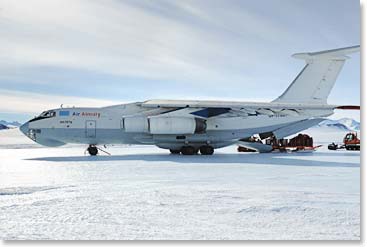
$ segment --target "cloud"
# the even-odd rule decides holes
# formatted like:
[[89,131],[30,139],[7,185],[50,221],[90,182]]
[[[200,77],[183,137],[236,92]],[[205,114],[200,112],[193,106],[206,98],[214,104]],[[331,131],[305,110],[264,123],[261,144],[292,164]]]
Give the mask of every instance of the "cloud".
[[43,111],[49,109],[59,108],[62,103],[64,106],[89,107],[98,107],[119,104],[124,102],[111,101],[107,100],[101,100],[88,98],[78,97],[73,97],[53,95],[48,95],[33,93],[29,93],[16,91],[0,90],[1,100],[0,108],[0,112],[5,113],[35,114],[41,113]]
[[[253,43],[264,39],[273,40],[279,35],[290,40],[290,35],[270,19],[263,16],[259,16],[244,9],[238,10],[235,5],[217,1],[214,7],[206,11],[209,2],[203,1],[198,4],[191,2],[168,4],[164,2],[149,5],[149,1],[143,1],[144,8],[131,1],[88,1],[76,0],[72,1],[54,0],[47,1],[31,0],[24,4],[19,4],[13,1],[3,1],[1,10],[0,33],[3,38],[0,42],[1,65],[20,68],[31,66],[54,66],[143,78],[167,80],[180,78],[181,81],[215,82],[233,81],[252,78],[241,71],[253,62],[256,57],[268,55],[260,50],[254,50],[252,45],[244,46],[242,42]],[[166,5],[168,9],[157,11],[158,6]],[[237,53],[241,56],[230,56]],[[167,14],[171,10],[171,15]]]
[[[27,0],[25,4],[10,0],[0,0],[0,89],[19,91],[32,91],[40,94],[67,95],[79,98],[96,98],[140,100],[144,97],[172,98],[181,95],[190,98],[242,99],[259,98],[270,100],[278,96],[288,85],[302,68],[302,62],[291,60],[289,56],[294,52],[313,51],[351,45],[359,42],[359,2],[331,0],[317,2],[286,0],[281,2],[265,0],[252,1],[248,0],[188,0],[184,1],[162,0],[150,1],[118,0]],[[341,88],[334,92],[334,97],[344,97],[351,100],[358,100]],[[358,78],[345,78],[350,81],[349,90],[358,90]],[[359,74],[358,65],[343,71],[345,75]],[[0,97],[0,103],[4,102],[5,97]]]

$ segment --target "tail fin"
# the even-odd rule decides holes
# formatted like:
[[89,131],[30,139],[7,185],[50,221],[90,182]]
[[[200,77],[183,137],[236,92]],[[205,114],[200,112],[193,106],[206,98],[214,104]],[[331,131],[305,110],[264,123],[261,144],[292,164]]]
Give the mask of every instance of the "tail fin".
[[327,99],[344,64],[346,59],[349,59],[346,55],[360,51],[360,45],[350,47],[311,53],[300,53],[292,55],[295,58],[306,60],[306,65],[283,94],[272,102],[315,103],[327,103]]

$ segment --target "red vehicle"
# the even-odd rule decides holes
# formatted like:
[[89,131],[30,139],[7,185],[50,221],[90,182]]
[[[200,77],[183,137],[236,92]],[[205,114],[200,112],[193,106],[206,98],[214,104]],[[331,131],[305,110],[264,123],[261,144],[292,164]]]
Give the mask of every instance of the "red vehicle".
[[344,144],[346,149],[349,150],[360,150],[360,140],[357,135],[357,133],[348,133],[345,137],[343,141]]
[[334,143],[328,145],[328,149],[331,150],[343,149],[345,148],[347,150],[360,150],[360,140],[357,135],[357,133],[347,133],[343,140],[343,145],[338,145]]

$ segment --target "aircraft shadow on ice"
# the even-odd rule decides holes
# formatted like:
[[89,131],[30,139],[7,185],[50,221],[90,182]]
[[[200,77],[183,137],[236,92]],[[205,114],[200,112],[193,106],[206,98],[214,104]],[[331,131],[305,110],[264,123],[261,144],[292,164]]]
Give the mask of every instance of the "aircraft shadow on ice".
[[266,165],[293,166],[303,166],[334,167],[360,167],[359,163],[312,160],[314,159],[308,160],[302,159],[302,157],[315,157],[316,159],[319,157],[359,157],[360,153],[320,153],[302,154],[298,153],[292,154],[233,154],[218,154],[214,156],[202,156],[198,155],[192,156],[184,156],[161,154],[132,154],[108,156],[94,156],[96,157],[87,156],[51,157],[43,157],[27,159],[28,160],[39,161],[62,162],[94,162],[133,161],[170,162],[178,164],[178,163],[207,164],[216,164],[221,163],[251,165],[249,164]]

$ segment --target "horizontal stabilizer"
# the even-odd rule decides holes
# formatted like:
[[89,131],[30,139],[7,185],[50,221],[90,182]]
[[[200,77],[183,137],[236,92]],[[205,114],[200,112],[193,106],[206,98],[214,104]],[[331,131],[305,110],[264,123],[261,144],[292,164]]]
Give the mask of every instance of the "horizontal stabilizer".
[[338,106],[334,109],[350,110],[360,110],[360,106],[356,105],[345,105],[343,106]]
[[349,57],[345,56],[360,51],[360,46],[358,45],[356,46],[336,49],[323,51],[318,52],[304,53],[298,53],[291,56],[298,59],[310,60],[317,59],[341,59],[345,60]]

